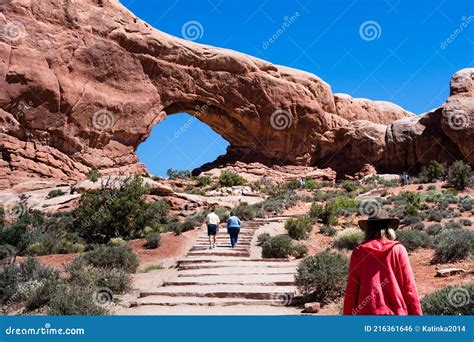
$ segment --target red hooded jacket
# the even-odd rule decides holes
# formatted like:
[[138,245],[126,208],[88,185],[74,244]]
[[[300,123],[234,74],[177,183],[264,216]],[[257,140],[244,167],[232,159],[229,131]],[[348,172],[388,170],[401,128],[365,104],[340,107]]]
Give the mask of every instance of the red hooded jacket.
[[415,281],[406,249],[400,242],[386,239],[378,239],[364,242],[354,249],[350,260],[349,273],[345,296],[343,314],[348,315],[422,315],[421,308],[416,288]]

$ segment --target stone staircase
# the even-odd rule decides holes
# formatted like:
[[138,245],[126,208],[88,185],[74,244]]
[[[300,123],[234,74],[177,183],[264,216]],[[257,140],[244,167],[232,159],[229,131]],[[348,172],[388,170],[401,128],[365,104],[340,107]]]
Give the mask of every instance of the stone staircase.
[[134,304],[134,313],[139,313],[140,309],[147,314],[263,314],[295,314],[299,311],[289,306],[293,300],[295,291],[294,278],[297,262],[284,259],[254,259],[250,258],[251,243],[257,229],[272,220],[257,220],[243,223],[237,246],[232,249],[226,229],[222,226],[217,235],[217,246],[213,249],[209,249],[207,229],[203,229],[194,246],[184,258],[179,261],[177,275],[164,283],[162,287],[139,292],[138,298]]

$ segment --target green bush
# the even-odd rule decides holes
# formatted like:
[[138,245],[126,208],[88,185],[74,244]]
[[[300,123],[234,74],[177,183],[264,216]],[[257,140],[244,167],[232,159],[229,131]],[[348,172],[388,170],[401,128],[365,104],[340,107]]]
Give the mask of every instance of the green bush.
[[222,171],[219,177],[219,184],[222,186],[226,186],[228,187],[233,186],[237,186],[246,184],[246,180],[236,172],[234,171],[229,171],[226,170]]
[[292,255],[293,256],[298,259],[301,258],[305,257],[308,253],[308,247],[302,244],[297,244],[293,246],[293,250]]
[[312,222],[310,218],[306,216],[303,217],[293,218],[288,219],[285,223],[285,228],[288,232],[288,234],[291,238],[297,240],[307,239],[312,229]]
[[444,228],[448,230],[452,230],[463,229],[462,223],[452,220],[445,222]]
[[455,162],[449,167],[447,179],[449,184],[458,190],[462,190],[468,186],[470,182],[471,178],[471,166],[467,163],[461,160]]
[[430,235],[434,236],[439,234],[443,228],[443,226],[441,224],[437,223],[435,224],[429,225],[426,230],[426,232]]
[[472,226],[472,221],[470,219],[466,218],[462,218],[458,221],[464,226]]
[[97,316],[110,314],[106,308],[98,306],[94,301],[96,293],[95,289],[77,285],[62,284],[56,288],[56,290],[51,298],[47,312],[48,315],[74,315]]
[[295,281],[300,292],[311,301],[316,301],[325,304],[338,299],[343,296],[345,289],[349,263],[348,258],[340,253],[330,252],[323,252],[304,259],[298,266]]
[[331,226],[325,225],[324,225],[320,227],[320,233],[325,235],[330,236],[332,237],[337,235],[337,230]]
[[191,176],[191,171],[187,170],[181,170],[171,169],[171,168],[167,170],[167,174],[168,178],[173,179],[183,179],[190,178]]
[[66,193],[60,189],[54,189],[56,190],[52,190],[47,194],[46,198],[49,199],[57,197],[62,196]]
[[459,207],[460,212],[471,211],[473,208],[474,201],[471,197],[467,196],[466,196],[462,198],[461,198],[458,204],[458,209]]
[[109,289],[114,293],[124,293],[131,288],[132,281],[129,273],[123,270],[115,268],[111,268],[95,267],[89,264],[82,258],[78,257],[71,262],[66,269],[69,274],[68,282],[71,284],[94,288],[105,288]]
[[233,208],[233,213],[243,221],[249,221],[254,219],[257,215],[257,209],[253,206],[248,205],[248,203],[244,202],[242,202]]
[[305,179],[305,188],[307,189],[311,189],[309,190],[315,189],[317,188],[317,184],[315,180],[311,179],[307,179],[306,181]]
[[342,184],[342,188],[347,192],[352,192],[358,189],[358,184],[354,182],[349,180],[345,180]]
[[364,239],[365,236],[363,231],[358,228],[349,228],[342,231],[337,234],[334,243],[334,247],[341,249],[347,249],[351,250],[358,246]]
[[262,245],[262,258],[286,258],[292,254],[293,250],[293,245],[292,241],[290,237],[286,235],[279,235],[267,238]]
[[471,256],[474,252],[474,231],[471,231],[463,229],[444,229],[436,236],[434,241],[435,255],[433,261],[435,263],[447,263],[465,259]]
[[98,169],[94,167],[90,169],[86,175],[86,178],[91,181],[93,182],[97,182],[102,176],[102,175]]
[[161,236],[159,232],[150,232],[146,237],[146,239],[145,248],[150,249],[155,249],[159,247],[160,245]]
[[416,230],[398,230],[397,233],[397,240],[401,242],[405,247],[409,251],[413,251],[419,248],[425,248],[430,247],[432,242],[429,234],[424,231]]
[[321,204],[314,202],[311,205],[309,213],[309,215],[311,218],[316,220],[321,219],[324,212],[324,206]]
[[29,286],[24,286],[20,292],[21,293],[22,301],[27,311],[32,311],[43,307],[49,304],[58,286],[60,286],[61,282],[57,275],[44,278],[36,282],[30,283]]
[[266,233],[261,233],[263,234],[258,235],[257,239],[257,243],[258,245],[262,245],[264,242],[270,238],[270,234]]
[[428,221],[434,221],[439,222],[442,220],[443,216],[443,212],[437,209],[434,209],[430,211],[428,217]]
[[463,285],[458,285],[448,286],[425,296],[421,301],[422,310],[424,315],[451,315],[455,316],[460,315],[464,316],[473,315],[474,311],[474,283]]
[[444,173],[444,167],[440,163],[435,160],[432,160],[426,168],[420,173],[419,178],[421,182],[426,183],[430,183],[436,180],[436,179],[440,179]]
[[87,193],[82,196],[80,205],[73,213],[74,220],[72,225],[77,232],[89,243],[107,243],[110,239],[115,237],[130,238],[139,238],[143,229],[148,226],[156,229],[166,222],[169,206],[166,202],[162,201],[148,203],[144,203],[142,199],[150,190],[145,186],[141,177],[133,177],[126,180],[117,187],[108,187],[104,185],[100,190],[93,193]]
[[36,259],[30,257],[18,264],[13,264],[5,265],[0,272],[0,304],[4,305],[8,303],[12,303],[20,301],[22,292],[42,281],[47,279],[54,280],[59,279],[59,273],[54,269],[40,265]]
[[100,245],[82,255],[80,258],[84,258],[87,264],[100,268],[117,268],[132,273],[136,271],[139,265],[138,257],[129,247],[121,246],[112,246]]
[[212,178],[210,176],[204,175],[205,176],[200,176],[196,178],[196,186],[201,187],[209,186],[212,182]]

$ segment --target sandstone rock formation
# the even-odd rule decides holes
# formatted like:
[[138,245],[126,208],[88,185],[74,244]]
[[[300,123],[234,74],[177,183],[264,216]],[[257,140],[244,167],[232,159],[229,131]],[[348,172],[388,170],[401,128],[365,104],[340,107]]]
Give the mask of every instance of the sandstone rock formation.
[[[359,153],[378,168],[407,169],[420,160],[437,159],[447,162],[463,156],[472,162],[472,68],[462,71],[453,77],[451,95],[445,107],[419,118],[395,105],[333,94],[329,85],[314,75],[301,71],[275,65],[241,53],[198,44],[174,37],[154,29],[133,15],[115,0],[89,0],[49,1],[5,0],[0,5],[0,101],[0,190],[38,177],[67,181],[82,179],[92,165],[111,174],[121,171],[146,173],[145,167],[137,161],[135,150],[149,135],[153,126],[173,113],[188,112],[206,123],[230,143],[228,157],[233,160],[257,161],[269,164],[286,164],[331,167],[342,173],[355,173],[361,164],[353,153]],[[466,128],[452,130],[450,125],[452,115],[470,119]],[[425,146],[441,144],[426,153]]]

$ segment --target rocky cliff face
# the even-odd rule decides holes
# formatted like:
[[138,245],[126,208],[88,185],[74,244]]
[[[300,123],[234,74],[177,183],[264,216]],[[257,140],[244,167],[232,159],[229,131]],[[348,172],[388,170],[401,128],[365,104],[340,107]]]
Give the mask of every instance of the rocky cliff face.
[[[145,167],[139,163],[135,153],[136,147],[150,135],[152,127],[174,113],[185,112],[195,115],[231,143],[228,154],[234,158],[276,164],[308,165],[334,168],[340,172],[356,173],[360,166],[369,162],[382,169],[405,169],[422,160],[439,159],[446,162],[463,156],[473,163],[472,129],[474,122],[472,107],[472,85],[473,69],[467,69],[455,75],[451,85],[451,95],[445,106],[420,118],[390,103],[351,98],[342,94],[334,95],[329,85],[312,74],[275,65],[244,54],[189,42],[158,31],[134,16],[115,0],[54,0],[50,1],[6,0],[0,4],[0,26],[3,30],[0,43],[0,188],[27,181],[32,177],[52,178],[63,180],[80,179],[93,166],[108,172],[146,172]],[[468,119],[466,127],[452,129],[452,124]],[[432,147],[426,153],[426,147],[432,143],[441,145]],[[366,158],[362,163],[355,157],[359,154]]]

